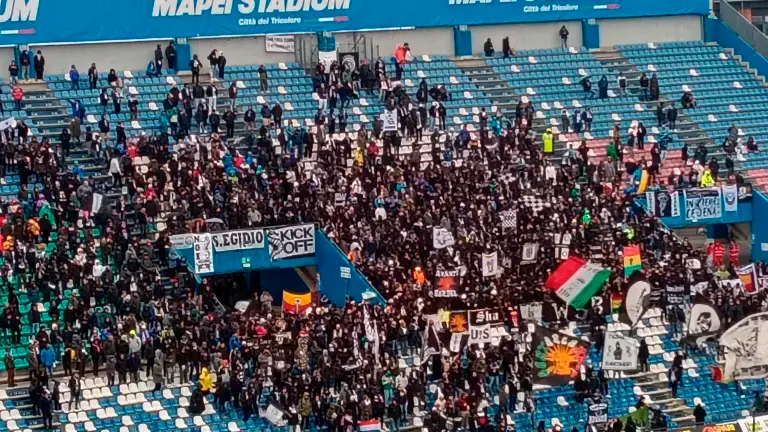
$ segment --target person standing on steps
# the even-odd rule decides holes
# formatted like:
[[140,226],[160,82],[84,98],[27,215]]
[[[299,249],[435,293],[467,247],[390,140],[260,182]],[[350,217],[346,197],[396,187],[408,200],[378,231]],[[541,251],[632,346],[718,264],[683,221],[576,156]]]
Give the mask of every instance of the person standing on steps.
[[165,56],[167,63],[167,68],[170,70],[176,70],[176,58],[177,56],[175,44],[172,40],[165,50]]
[[162,75],[163,52],[160,44],[157,44],[154,53],[154,58],[156,73],[158,76]]
[[45,59],[42,54],[41,50],[38,50],[34,58],[34,68],[36,76],[36,80],[41,81],[44,79]]
[[16,371],[14,359],[12,354],[12,350],[9,348],[6,353],[6,355],[4,358],[4,363],[8,378],[8,387],[10,388],[15,387],[15,373]]
[[564,24],[559,31],[559,35],[561,40],[561,48],[566,48],[568,47],[567,43],[568,35],[569,37],[569,32]]

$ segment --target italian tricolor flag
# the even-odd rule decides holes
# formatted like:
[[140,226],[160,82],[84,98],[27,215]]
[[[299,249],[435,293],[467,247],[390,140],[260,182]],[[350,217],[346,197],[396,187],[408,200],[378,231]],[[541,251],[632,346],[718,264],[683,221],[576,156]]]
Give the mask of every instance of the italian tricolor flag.
[[565,261],[550,275],[546,281],[545,286],[554,291],[565,302],[576,309],[582,309],[589,304],[592,297],[596,294],[609,278],[611,273],[609,269],[603,268],[596,264],[587,261],[578,257],[570,257]]

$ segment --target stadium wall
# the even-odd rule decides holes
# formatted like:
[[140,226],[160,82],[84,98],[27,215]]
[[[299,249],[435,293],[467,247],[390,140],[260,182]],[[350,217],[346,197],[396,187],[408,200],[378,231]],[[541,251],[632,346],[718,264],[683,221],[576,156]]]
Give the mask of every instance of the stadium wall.
[[257,37],[217,38],[193,39],[188,39],[190,45],[192,54],[196,54],[206,66],[208,64],[206,58],[210,52],[216,49],[223,51],[229,65],[246,65],[279,63],[283,62],[288,63],[295,62],[295,53],[282,53],[266,52],[266,46],[265,37],[261,36]]
[[378,46],[379,55],[384,58],[391,57],[398,45],[408,42],[415,54],[448,55],[454,55],[453,31],[453,27],[441,27],[437,28],[428,28],[407,30],[389,31],[376,31],[362,32],[361,34],[372,41],[374,47]]
[[689,16],[657,17],[649,18],[605,19],[597,21],[600,27],[601,46],[605,47],[617,45],[653,42],[666,42],[703,40],[702,16],[691,15]]
[[489,26],[472,26],[468,28],[472,33],[473,52],[477,54],[483,52],[483,45],[489,37],[492,41],[496,51],[502,51],[502,40],[505,36],[510,38],[510,45],[517,50],[540,49],[555,48],[560,46],[559,31],[562,25],[566,26],[569,32],[568,44],[572,47],[582,47],[582,30],[580,21],[568,21],[566,22],[558,22],[531,24],[497,25]]
[[0,47],[0,67],[2,67],[0,75],[3,79],[8,78],[8,73],[7,68],[11,61],[14,60],[15,56],[14,47]]
[[[159,40],[157,41],[145,41],[95,44],[59,45],[32,45],[28,48],[34,53],[40,48],[46,60],[46,73],[53,74],[62,74],[68,72],[72,64],[76,65],[82,77],[87,77],[87,71],[92,63],[96,63],[99,72],[107,73],[111,68],[119,72],[126,70],[145,70],[146,66],[153,58],[153,54],[157,44],[161,44],[164,48],[170,40]],[[7,66],[5,71],[7,75]]]

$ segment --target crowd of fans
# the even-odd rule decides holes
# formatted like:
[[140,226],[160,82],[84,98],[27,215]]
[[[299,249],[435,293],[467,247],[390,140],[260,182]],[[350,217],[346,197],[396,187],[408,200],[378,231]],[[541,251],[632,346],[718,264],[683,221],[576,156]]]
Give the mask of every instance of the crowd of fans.
[[[397,84],[404,65],[390,78],[380,58],[371,69],[364,63],[359,71],[347,71],[344,65],[319,66],[312,77],[321,102],[314,128],[281,127],[280,111],[264,106],[259,125],[254,112],[245,114],[247,132],[242,142],[206,128],[206,119],[198,118],[200,135],[170,123],[166,134],[119,136],[100,155],[109,162],[110,180],[88,178],[78,165],[66,170],[65,155],[73,130],[63,132],[61,148],[29,135],[25,124],[1,133],[0,171],[19,174],[22,188],[15,199],[3,203],[1,293],[8,298],[0,322],[13,335],[4,342],[29,343],[30,394],[44,414],[61,407],[54,374],[62,366],[72,396],[69,409],[77,407],[81,378],[88,374],[104,376],[111,385],[151,378],[157,391],[165,385],[196,382],[189,413],[203,412],[203,398],[210,394],[221,412],[234,408],[247,421],[271,402],[283,407],[289,424],[350,431],[362,420],[382,419],[392,431],[404,426],[416,411],[428,411],[424,422],[439,431],[452,419],[473,430],[513,427],[503,414],[535,410],[531,396],[533,359],[523,331],[502,339],[498,345],[472,346],[460,354],[446,349],[419,366],[402,369],[399,357],[418,356],[429,317],[441,310],[496,308],[508,313],[530,302],[560,302],[542,283],[559,264],[562,245],[555,243],[555,234],[571,234],[569,254],[588,258],[613,270],[604,293],[623,293],[627,287],[620,256],[625,245],[640,244],[649,283],[661,293],[667,285],[712,281],[705,294],[723,307],[731,321],[765,307],[762,295],[732,301],[718,287],[706,266],[700,270],[686,269],[687,260],[695,257],[706,263],[706,251],[697,250],[645,214],[624,191],[635,170],[654,165],[628,158],[619,132],[605,160],[593,157],[585,146],[556,153],[551,132],[536,136],[532,103],[521,103],[509,117],[498,106],[481,113],[479,133],[446,130],[444,101],[451,99],[444,86],[422,82],[413,96]],[[211,278],[198,284],[178,259],[169,260],[170,234],[211,230],[209,219],[221,219],[226,230],[311,222],[323,229],[387,300],[386,304],[333,306],[322,302],[299,317],[274,310],[270,295],[255,296],[247,313],[220,309]],[[400,131],[384,132],[379,122],[372,130],[349,133],[333,115],[338,94],[341,116],[353,95],[378,88],[387,109],[399,111]],[[180,119],[210,104],[198,85],[170,91],[164,111],[176,110]],[[461,268],[461,298],[436,298],[431,294],[436,270]],[[498,251],[503,270],[501,277],[483,278],[480,255]],[[432,227],[444,227],[456,237],[454,246],[436,251],[432,243]],[[34,335],[22,341],[20,295],[33,304],[27,315]],[[604,331],[604,311],[590,310],[587,320],[596,336]],[[590,397],[606,388],[590,366],[586,373]],[[531,263],[521,263],[525,243],[539,243],[538,257]],[[377,326],[380,344],[374,344],[364,327],[366,313]],[[223,76],[220,53],[211,53],[211,75]],[[500,213],[515,209],[517,226],[505,226]],[[437,402],[430,406],[427,393],[429,384],[438,384]],[[14,386],[13,360],[10,350],[4,362]],[[91,148],[100,138],[89,132],[82,144]],[[485,415],[499,395],[497,418]],[[41,326],[42,303],[53,322]],[[99,208],[92,207],[95,193],[107,197]],[[150,163],[138,169],[133,160],[145,155]],[[346,202],[337,206],[337,192],[346,193]],[[33,176],[43,187],[27,190]],[[153,63],[156,71],[161,69],[162,51]],[[734,273],[732,265],[720,269],[725,277]]]

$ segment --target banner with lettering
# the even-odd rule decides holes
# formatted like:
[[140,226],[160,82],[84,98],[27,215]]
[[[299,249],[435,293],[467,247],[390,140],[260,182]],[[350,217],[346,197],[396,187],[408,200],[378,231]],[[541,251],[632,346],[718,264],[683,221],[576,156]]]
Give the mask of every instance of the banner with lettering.
[[433,297],[459,297],[460,275],[460,269],[454,269],[448,270],[440,269],[435,272],[435,281],[433,293]]
[[578,376],[589,351],[590,343],[582,339],[542,327],[537,326],[533,337],[531,347],[534,353],[534,373],[533,380],[535,384],[554,386],[559,386],[567,384]]
[[710,189],[693,189],[684,191],[685,209],[685,214],[686,220],[693,221],[712,219],[718,219],[722,217],[722,191],[718,188]]
[[[497,309],[480,309],[478,310],[472,310],[468,311],[469,319],[469,344],[480,343],[490,343],[494,337],[499,337],[498,328],[504,324],[504,315]],[[505,331],[502,335],[506,333]]]

